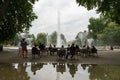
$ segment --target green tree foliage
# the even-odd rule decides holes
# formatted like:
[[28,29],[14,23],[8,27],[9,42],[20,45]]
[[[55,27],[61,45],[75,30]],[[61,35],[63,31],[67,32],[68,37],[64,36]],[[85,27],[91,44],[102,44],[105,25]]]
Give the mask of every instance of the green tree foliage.
[[31,39],[29,43],[27,44],[32,44],[32,46],[35,42],[35,38],[34,34],[29,34],[31,33],[27,32],[23,34],[17,33],[16,36],[12,39],[14,40],[7,41],[3,44],[7,44],[5,45],[10,44],[16,46],[17,46],[18,42],[22,40],[22,38],[24,38],[28,41],[27,39],[29,39],[27,38]]
[[37,36],[36,40],[36,44],[40,45],[38,44],[40,43],[47,45],[46,44],[46,35],[47,37],[46,33],[38,33]]
[[101,17],[99,18],[90,18],[89,20],[90,24],[88,25],[89,33],[93,38],[94,39],[96,40],[97,39],[97,35],[101,33],[103,33],[104,28],[105,28],[107,23],[106,19],[105,19]]
[[90,18],[90,21],[89,19],[90,24],[88,26],[89,32],[91,36],[92,34],[92,36],[95,40],[96,38],[98,42],[96,43],[101,44],[107,45],[105,44],[110,45],[120,45],[120,41],[119,43],[120,39],[120,33],[119,35],[120,31],[120,25],[114,22],[113,22],[110,20],[104,17],[99,17],[101,18]]
[[50,43],[54,45],[58,44],[57,43],[57,32],[55,30],[50,36]]
[[[57,32],[55,30],[50,36],[50,43],[54,45],[57,45]],[[65,34],[61,34],[60,36],[62,41],[61,40],[62,43],[60,44],[66,45],[67,43],[66,39],[64,35]]]
[[10,44],[16,46],[17,46],[18,42],[22,39],[22,36],[20,34],[16,34],[16,35],[12,41],[10,41]]
[[5,40],[4,45],[8,45],[17,46],[18,42],[23,39],[22,38],[22,37],[20,33],[17,33],[13,39],[11,40],[6,41]]
[[111,23],[108,23],[107,27],[106,27],[100,37],[101,37],[102,41],[103,39],[105,43],[111,45],[120,45],[120,25],[119,25],[114,22],[109,22]]
[[120,12],[119,14],[120,8],[120,0],[76,0],[79,5],[83,6],[89,10],[94,9],[92,8],[96,8],[96,10],[98,13],[102,13],[101,14],[111,18],[112,20],[119,24],[120,24]]
[[36,18],[37,18],[34,12],[33,11],[33,4],[34,4],[36,0],[0,0],[0,43],[4,43],[6,41],[13,39],[15,37],[16,33],[23,32],[24,30],[28,30],[31,25],[31,22]]

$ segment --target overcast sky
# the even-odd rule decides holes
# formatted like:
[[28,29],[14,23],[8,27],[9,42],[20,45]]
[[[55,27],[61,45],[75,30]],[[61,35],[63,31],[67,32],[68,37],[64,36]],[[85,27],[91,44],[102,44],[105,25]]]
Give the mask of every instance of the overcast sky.
[[82,31],[87,30],[87,27],[89,23],[89,18],[94,17],[96,18],[100,16],[97,14],[96,14],[95,10],[93,10],[87,11],[87,9],[83,7],[78,6],[78,3],[77,5],[76,0],[39,0],[39,1],[35,3],[34,7],[34,11],[38,17],[38,19],[34,20],[32,23],[32,28],[30,28],[30,33],[37,35],[38,33],[43,32],[50,34],[54,31],[57,31],[57,27],[58,11],[60,12],[60,22],[61,34],[62,32],[65,36],[68,42],[69,41],[75,39],[75,35],[76,36],[78,32]]

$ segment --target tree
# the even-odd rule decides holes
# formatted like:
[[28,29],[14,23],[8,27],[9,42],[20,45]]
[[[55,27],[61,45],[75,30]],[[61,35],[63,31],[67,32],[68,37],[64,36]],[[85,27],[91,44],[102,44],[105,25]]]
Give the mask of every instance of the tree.
[[109,22],[111,23],[108,23],[107,27],[106,27],[101,35],[101,39],[104,40],[105,45],[106,44],[113,45],[120,45],[120,25],[119,25],[114,22]]
[[21,39],[22,41],[22,36],[20,34],[16,34],[16,35],[11,42],[10,40],[8,44],[10,43],[12,45],[17,46],[17,44],[18,44]]
[[92,8],[96,8],[96,10],[99,14],[100,13],[105,16],[109,17],[114,21],[119,24],[120,24],[120,13],[119,15],[120,7],[120,0],[76,0],[79,5],[83,6],[89,10],[94,9]]
[[36,40],[36,44],[37,44],[41,43],[46,45],[46,40],[47,42],[46,37],[47,36],[46,33],[38,33],[37,36]]
[[105,20],[108,20],[106,19],[105,19],[101,17],[99,18],[90,18],[89,21],[90,24],[88,25],[89,35],[91,35],[93,39],[97,40],[95,39],[97,39],[97,35],[103,32],[104,28],[105,28],[107,23],[109,22]]
[[33,4],[38,0],[0,0],[0,43],[4,43],[6,41],[13,39],[17,33],[22,32],[25,30],[28,30],[30,28],[31,24],[32,21],[37,18],[34,12],[33,11]]
[[50,36],[50,43],[54,45],[57,45],[57,32],[55,30]]

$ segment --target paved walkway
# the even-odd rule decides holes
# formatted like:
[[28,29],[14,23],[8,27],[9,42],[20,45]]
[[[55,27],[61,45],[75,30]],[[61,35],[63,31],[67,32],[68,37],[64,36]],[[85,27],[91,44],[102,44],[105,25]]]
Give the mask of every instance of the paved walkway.
[[27,62],[34,62],[32,61],[41,62],[59,62],[74,63],[89,64],[120,64],[120,50],[116,50],[112,51],[109,50],[105,51],[98,51],[98,57],[89,57],[85,58],[85,57],[78,56],[77,55],[78,59],[71,59],[59,60],[58,61],[57,56],[49,56],[45,54],[40,57],[35,58],[37,59],[32,59],[31,56],[31,52],[29,49],[28,58],[23,58],[18,56],[18,51],[17,49],[13,49],[5,48],[3,52],[0,52],[0,63],[12,63]]

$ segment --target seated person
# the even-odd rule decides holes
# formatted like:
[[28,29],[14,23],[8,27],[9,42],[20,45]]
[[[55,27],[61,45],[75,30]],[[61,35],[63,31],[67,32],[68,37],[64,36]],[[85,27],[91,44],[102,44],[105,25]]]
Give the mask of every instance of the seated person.
[[52,48],[53,50],[51,43],[48,49],[50,53],[51,56],[52,54]]
[[39,55],[39,51],[36,44],[35,46],[34,44],[34,47],[32,47],[32,57],[36,58],[35,57],[36,53],[39,57],[40,53]]
[[66,53],[65,55],[66,51],[63,45],[62,45],[60,49],[59,51],[58,49],[58,54],[57,52],[59,59],[62,59],[64,57],[65,58]]
[[70,54],[70,44],[68,44],[67,51],[66,59],[68,59],[68,57]]
[[96,50],[95,46],[92,46],[92,51],[93,53],[97,53],[97,48]]

